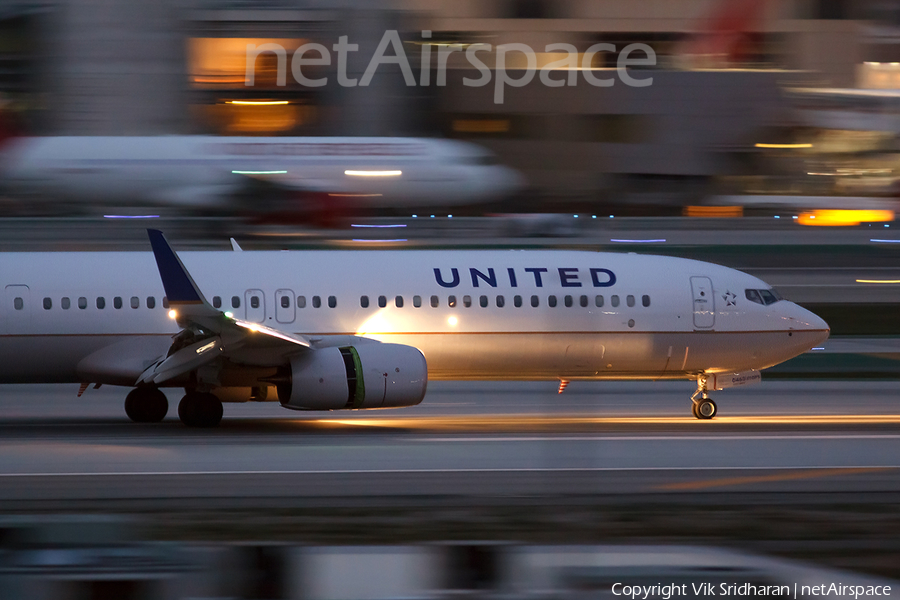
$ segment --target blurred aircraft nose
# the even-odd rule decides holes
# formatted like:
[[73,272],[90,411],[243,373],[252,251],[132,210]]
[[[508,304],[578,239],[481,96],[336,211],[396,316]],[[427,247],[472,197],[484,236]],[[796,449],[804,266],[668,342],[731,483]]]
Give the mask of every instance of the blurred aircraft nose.
[[492,198],[501,198],[513,195],[524,190],[527,186],[527,180],[520,172],[512,168],[505,166],[499,165],[491,168],[490,172],[486,175],[487,183],[485,187],[488,196]]

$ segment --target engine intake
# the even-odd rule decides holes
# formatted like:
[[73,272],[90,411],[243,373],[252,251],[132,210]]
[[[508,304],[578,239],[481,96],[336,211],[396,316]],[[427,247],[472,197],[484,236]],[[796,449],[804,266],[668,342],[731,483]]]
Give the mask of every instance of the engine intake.
[[358,346],[317,349],[291,361],[290,381],[277,385],[279,402],[286,408],[301,410],[321,410],[391,408],[418,405],[424,397],[427,384],[427,365],[423,355],[417,348],[398,344],[372,343]]

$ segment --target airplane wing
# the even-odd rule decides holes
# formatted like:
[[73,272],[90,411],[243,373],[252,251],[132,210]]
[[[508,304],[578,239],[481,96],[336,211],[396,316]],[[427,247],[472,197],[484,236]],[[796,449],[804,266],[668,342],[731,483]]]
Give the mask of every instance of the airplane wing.
[[169,314],[183,330],[173,338],[173,342],[166,355],[145,370],[138,380],[138,384],[160,384],[220,359],[227,359],[238,363],[247,362],[257,365],[274,366],[283,361],[284,357],[310,347],[310,342],[303,337],[239,319],[215,308],[208,302],[179,258],[160,231],[148,230],[151,245],[170,308]]

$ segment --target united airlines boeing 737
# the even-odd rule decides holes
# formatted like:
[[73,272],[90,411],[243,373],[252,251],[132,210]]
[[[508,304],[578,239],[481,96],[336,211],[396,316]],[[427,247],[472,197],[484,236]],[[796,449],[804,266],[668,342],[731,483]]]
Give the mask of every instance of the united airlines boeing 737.
[[691,399],[695,417],[708,420],[718,411],[708,391],[758,381],[759,371],[807,351],[828,337],[828,324],[810,312],[782,298],[762,280],[722,266],[678,258],[579,251],[303,251],[174,252],[160,232],[149,231],[153,253],[7,253],[0,255],[3,281],[0,382],[60,382],[113,385],[133,387],[125,401],[126,414],[136,422],[162,421],[169,409],[163,387],[185,389],[177,414],[187,426],[214,426],[223,416],[222,402],[278,400],[285,408],[300,410],[389,408],[416,405],[424,399],[427,380],[559,380],[561,390],[569,380],[694,379],[699,386]]

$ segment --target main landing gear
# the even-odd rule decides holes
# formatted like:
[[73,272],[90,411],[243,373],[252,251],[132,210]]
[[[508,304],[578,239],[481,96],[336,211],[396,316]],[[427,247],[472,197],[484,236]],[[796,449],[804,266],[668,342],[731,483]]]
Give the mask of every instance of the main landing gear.
[[691,396],[692,406],[692,413],[695,418],[703,420],[711,419],[717,415],[717,404],[708,396],[707,387],[707,377],[701,374],[698,378],[698,390]]
[[[223,407],[221,402],[214,394],[206,392],[188,391],[179,403],[178,408],[178,414],[181,421],[188,427],[216,427],[220,422],[223,415]],[[139,387],[134,389],[126,396],[125,405],[126,414],[132,421],[142,423],[156,423],[162,421],[165,417],[169,409],[168,401],[164,393],[155,387]]]
[[216,427],[220,422],[223,415],[223,404],[214,394],[207,392],[188,391],[179,403],[178,408],[178,414],[181,421],[188,427]]
[[164,393],[155,387],[138,387],[127,394],[125,401],[125,410],[128,417],[134,422],[147,423],[153,423],[162,421],[168,412],[168,401]]

